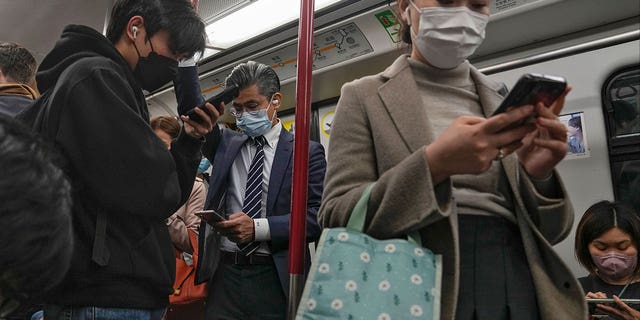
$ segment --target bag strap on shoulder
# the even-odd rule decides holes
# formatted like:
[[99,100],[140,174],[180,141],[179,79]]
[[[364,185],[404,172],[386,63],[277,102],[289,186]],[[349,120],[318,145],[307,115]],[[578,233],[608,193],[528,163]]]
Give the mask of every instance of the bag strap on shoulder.
[[[363,192],[360,198],[356,204],[351,214],[347,224],[345,228],[360,232],[364,232],[364,229],[368,204],[372,190],[376,183],[375,182],[368,185]],[[422,246],[421,236],[418,231],[417,230],[409,232],[407,236],[409,242]]]

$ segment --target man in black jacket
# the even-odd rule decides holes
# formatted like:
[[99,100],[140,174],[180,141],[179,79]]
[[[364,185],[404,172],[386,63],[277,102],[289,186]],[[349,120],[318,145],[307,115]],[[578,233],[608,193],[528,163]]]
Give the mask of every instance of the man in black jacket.
[[201,125],[183,116],[184,129],[169,151],[149,127],[149,115],[142,88],[150,92],[174,79],[178,61],[204,49],[206,36],[203,24],[187,0],[117,0],[113,8],[106,38],[91,28],[77,25],[67,26],[53,49],[42,62],[37,74],[37,81],[42,97],[20,117],[43,135],[53,141],[64,157],[65,163],[61,164],[71,181],[73,190],[74,251],[70,270],[63,282],[46,295],[45,319],[89,319],[90,315],[110,319],[160,319],[168,302],[175,274],[175,261],[165,220],[183,204],[190,194],[199,161],[203,136],[211,130],[219,114],[212,105],[206,105],[212,117],[201,110],[196,111],[206,120]]

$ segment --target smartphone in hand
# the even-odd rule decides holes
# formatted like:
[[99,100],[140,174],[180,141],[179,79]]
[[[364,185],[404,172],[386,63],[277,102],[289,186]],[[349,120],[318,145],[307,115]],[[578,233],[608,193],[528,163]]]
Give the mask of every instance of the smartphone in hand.
[[[199,108],[208,113],[207,109],[205,108],[204,104],[211,103],[218,111],[222,115],[223,111],[221,107],[221,103],[224,102],[226,105],[239,95],[239,89],[237,85],[233,85],[226,88],[220,93],[214,96],[206,101],[200,106],[195,107],[198,108]],[[190,119],[195,121],[199,123],[203,123],[203,119],[195,111],[194,107],[185,113]]]
[[[558,76],[548,75],[533,73],[528,73],[521,77],[500,105],[492,115],[494,116],[514,108],[520,107],[526,105],[534,105],[539,102],[543,102],[545,106],[549,106],[563,94],[567,85],[565,78]],[[520,122],[513,124],[504,129],[516,127],[525,123],[532,121],[535,115]]]
[[202,210],[204,211],[199,211],[195,212],[195,215],[201,218],[202,220],[211,224],[214,224],[221,221],[228,220],[225,216],[221,214],[214,210]]
[[[589,308],[589,313],[592,315],[604,315],[607,314],[597,309],[596,306],[598,304],[602,304],[613,307],[618,307],[618,305],[613,298],[585,298]],[[640,299],[631,299],[621,298],[620,300],[627,305],[633,309],[640,310]]]
[[566,81],[563,77],[557,76],[530,73],[522,76],[500,105],[493,115],[496,115],[507,111],[511,108],[519,107],[525,105],[534,105],[542,101],[546,107],[550,106],[553,102],[559,98],[566,88]]

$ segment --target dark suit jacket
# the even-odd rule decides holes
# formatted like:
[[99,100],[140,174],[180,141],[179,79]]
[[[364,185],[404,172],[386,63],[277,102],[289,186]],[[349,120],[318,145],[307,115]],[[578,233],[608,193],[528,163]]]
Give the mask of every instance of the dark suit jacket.
[[[288,247],[291,200],[293,157],[293,135],[283,128],[280,135],[273,163],[269,182],[266,212],[271,234],[271,239],[268,243],[277,269],[284,292],[288,294],[289,286],[288,263]],[[226,193],[228,186],[230,168],[248,137],[244,134],[227,129],[223,129],[215,152],[209,152],[204,154],[212,164],[212,174],[210,180],[210,185],[205,208],[224,212]],[[317,214],[321,200],[326,164],[323,147],[320,143],[310,141],[308,192],[308,199],[306,215],[306,234],[307,242],[313,242],[317,240],[321,230],[317,222]],[[220,238],[206,222],[200,225],[199,241],[200,255],[196,275],[196,283],[207,281],[211,279],[217,267],[219,260],[219,244]],[[309,252],[307,248],[305,263],[307,272],[310,265]]]

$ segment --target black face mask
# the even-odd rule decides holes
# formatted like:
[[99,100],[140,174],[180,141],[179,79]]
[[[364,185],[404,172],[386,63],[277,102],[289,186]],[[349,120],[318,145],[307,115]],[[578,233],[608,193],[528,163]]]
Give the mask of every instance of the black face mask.
[[152,43],[151,46],[152,51],[145,57],[141,57],[137,48],[134,43],[139,59],[134,70],[134,75],[143,89],[151,92],[159,88],[163,85],[175,79],[177,73],[178,63],[176,60],[158,54],[154,51]]

